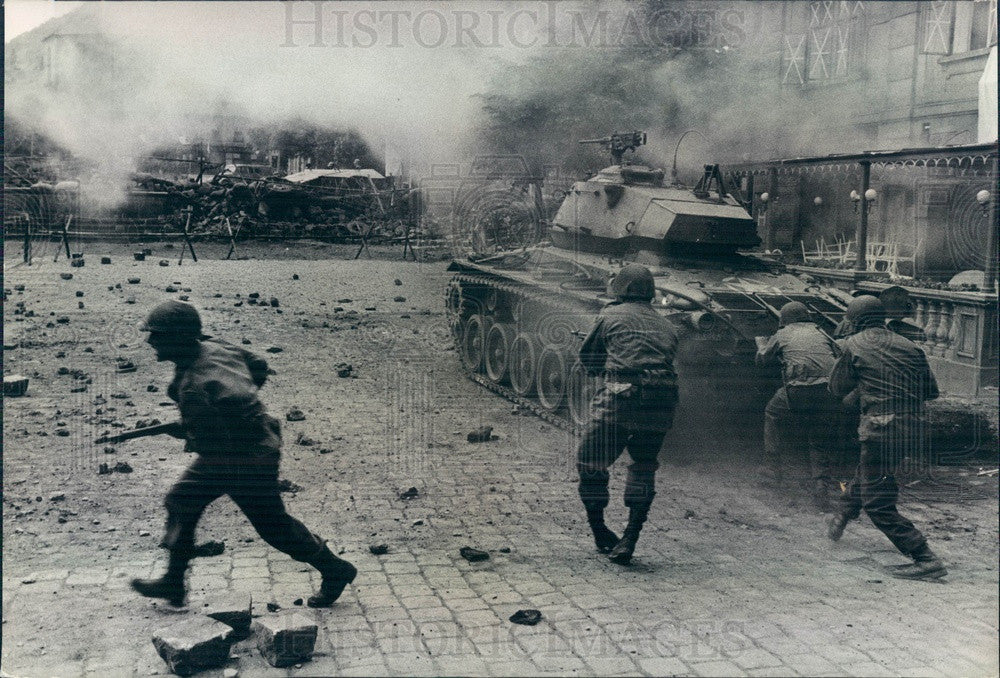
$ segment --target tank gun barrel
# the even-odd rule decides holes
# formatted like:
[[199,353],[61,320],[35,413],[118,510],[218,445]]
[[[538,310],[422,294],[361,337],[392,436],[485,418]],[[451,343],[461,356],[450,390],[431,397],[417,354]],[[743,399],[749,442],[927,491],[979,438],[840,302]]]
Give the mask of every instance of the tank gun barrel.
[[599,144],[604,147],[611,153],[613,164],[622,165],[623,156],[626,151],[633,151],[640,146],[646,143],[646,132],[635,131],[628,133],[616,133],[601,138],[580,140],[579,144]]

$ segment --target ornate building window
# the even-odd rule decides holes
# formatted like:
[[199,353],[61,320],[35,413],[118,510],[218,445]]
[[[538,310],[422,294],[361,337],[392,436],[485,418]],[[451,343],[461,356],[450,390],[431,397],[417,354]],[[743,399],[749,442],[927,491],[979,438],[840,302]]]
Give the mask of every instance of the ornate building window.
[[787,23],[784,38],[782,66],[782,84],[824,83],[841,81],[857,74],[863,43],[863,21],[864,3],[859,0],[823,0],[806,3],[789,3],[790,11],[795,13]]
[[922,26],[923,30],[923,54],[958,55],[987,49],[997,43],[997,0],[935,0],[923,6]]

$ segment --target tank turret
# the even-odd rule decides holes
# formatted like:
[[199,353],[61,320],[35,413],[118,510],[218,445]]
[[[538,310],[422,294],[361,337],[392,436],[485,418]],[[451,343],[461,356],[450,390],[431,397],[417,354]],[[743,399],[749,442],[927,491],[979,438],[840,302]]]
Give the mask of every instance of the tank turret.
[[627,134],[615,134],[601,139],[585,140],[580,143],[600,143],[610,150],[615,164],[605,168],[589,179],[574,183],[552,221],[550,236],[556,247],[622,256],[642,250],[667,257],[673,252],[700,253],[710,255],[751,248],[760,244],[755,223],[741,203],[729,193],[718,165],[706,165],[704,174],[694,188],[675,183],[664,185],[664,170],[624,163],[624,153],[645,143],[646,135],[640,131]]

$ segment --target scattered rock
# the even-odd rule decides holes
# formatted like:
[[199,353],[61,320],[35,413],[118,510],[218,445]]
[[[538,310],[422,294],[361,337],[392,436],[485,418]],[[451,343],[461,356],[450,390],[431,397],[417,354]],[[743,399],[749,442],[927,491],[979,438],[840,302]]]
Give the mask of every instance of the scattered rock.
[[280,479],[278,482],[278,487],[280,492],[289,492],[294,493],[299,491],[303,489],[302,487],[291,481],[287,479]]
[[74,277],[72,273],[60,273],[60,278],[64,280],[70,280]]
[[154,393],[159,391],[159,387],[153,384],[149,384],[147,387],[147,392]]
[[293,601],[293,605],[298,606],[302,606],[304,602],[302,598],[298,598]]
[[422,519],[415,519],[411,524],[411,526],[420,526],[424,525],[424,520]]
[[319,454],[328,454],[333,452],[333,450],[329,448],[325,447],[321,447],[319,450]]
[[134,252],[133,255],[135,261],[144,261],[145,259],[145,253],[140,251],[141,252]]
[[3,395],[6,397],[20,397],[25,395],[29,384],[29,379],[21,375],[4,375],[3,384]]
[[65,501],[65,493],[54,493],[49,496],[49,501],[54,502]]
[[301,277],[297,274],[293,274],[292,279],[295,280],[299,280],[300,278]]
[[232,628],[218,621],[204,617],[193,617],[156,632],[152,637],[152,641],[158,653],[174,673],[181,676],[188,676],[203,670],[219,667],[227,661],[230,651]]
[[511,553],[511,548],[509,547],[500,547],[499,552],[507,554],[507,553]]
[[523,609],[518,611],[508,619],[515,624],[534,626],[542,619],[542,615],[540,611],[535,609]]
[[490,558],[489,553],[467,546],[460,549],[460,555],[466,560],[470,562],[478,562],[487,560]]
[[141,279],[137,277],[127,278],[127,283],[130,284],[139,284],[141,281]]
[[301,421],[306,420],[306,416],[298,407],[294,407],[286,413],[286,420],[290,422]]
[[234,668],[226,668],[223,672],[223,678],[238,678],[239,674],[238,670]]
[[164,259],[161,259],[158,263],[158,265],[162,267],[166,267],[169,266],[169,261]]
[[252,620],[251,614],[252,610],[252,600],[250,594],[230,593],[225,593],[210,598],[204,605],[203,612],[206,616],[223,623],[232,628],[235,636],[240,637],[248,637]]
[[397,278],[397,279],[394,280],[394,284],[397,286],[401,286],[403,284],[401,280]]
[[348,298],[344,298],[342,299],[338,299],[337,302],[343,304],[352,303],[353,300]]
[[106,256],[102,256],[101,259],[100,263],[103,265],[107,265],[112,263],[112,261],[111,257]]
[[185,295],[180,295],[179,298],[180,301],[189,301],[190,298],[189,295],[183,294]]
[[471,443],[477,443],[490,441],[492,438],[493,427],[489,426],[483,426],[467,434],[467,441]]
[[170,285],[166,286],[168,287],[165,287],[164,291],[168,293],[174,293],[178,291],[174,286]]
[[280,611],[281,607],[278,603],[274,602],[269,602],[265,605],[269,612],[275,612]]
[[132,361],[122,358],[118,358],[116,362],[116,373],[131,373],[136,371],[137,369],[136,365]]
[[692,519],[696,517],[695,511],[688,509],[684,512],[683,518],[688,519]]
[[101,475],[115,473],[129,473],[133,472],[133,468],[128,463],[123,461],[119,461],[113,466],[111,466],[107,463],[101,463],[98,468],[98,474]]
[[248,294],[248,298],[255,299],[259,299],[261,295],[260,294],[259,292],[255,292]]
[[14,286],[15,291],[17,291],[22,292],[26,290],[26,286],[23,284],[18,284]]
[[84,292],[79,290],[75,292],[75,296],[79,298],[84,296]]
[[406,301],[406,297],[402,296],[395,296],[393,300],[395,302],[404,302]]
[[256,621],[258,649],[271,665],[277,667],[286,667],[310,659],[314,649],[318,631],[317,625],[300,613],[293,612],[273,617],[264,617]]
[[297,437],[295,442],[299,445],[304,446],[312,446],[316,444],[316,441],[302,433],[299,433]]
[[374,555],[383,555],[389,552],[389,546],[386,544],[373,544],[369,546],[370,552]]
[[342,362],[335,365],[335,369],[338,377],[343,378],[348,378],[352,376],[353,366],[349,363],[344,363]]
[[276,297],[272,297],[270,300],[270,306],[276,308],[280,306],[280,302],[279,301]]
[[410,487],[409,489],[399,495],[400,499],[406,500],[415,498],[419,496],[419,492],[418,488],[414,487]]
[[128,304],[134,304],[136,303],[136,299],[134,296],[130,296],[126,298],[125,302]]
[[283,347],[273,346],[266,349],[266,352],[274,354],[280,353],[283,351]]

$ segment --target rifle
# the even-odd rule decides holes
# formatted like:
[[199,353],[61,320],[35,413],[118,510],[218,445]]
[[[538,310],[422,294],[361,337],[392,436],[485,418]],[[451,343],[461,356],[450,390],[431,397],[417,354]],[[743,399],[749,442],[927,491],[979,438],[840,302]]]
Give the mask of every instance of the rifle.
[[95,440],[95,444],[118,443],[142,437],[152,436],[164,434],[173,435],[182,433],[181,422],[176,421],[167,423],[130,430],[116,435],[110,435],[102,436]]

